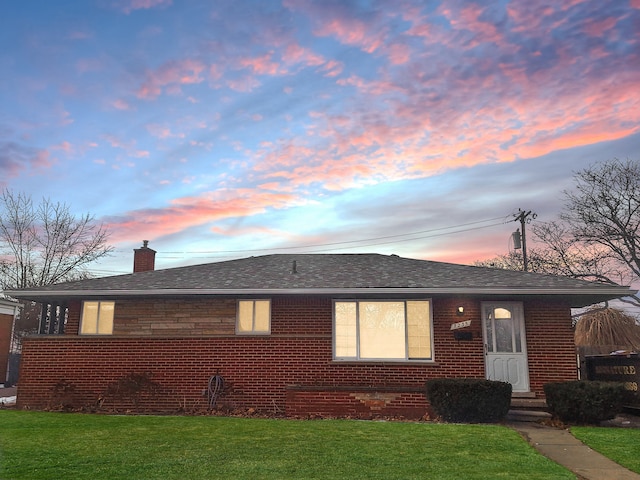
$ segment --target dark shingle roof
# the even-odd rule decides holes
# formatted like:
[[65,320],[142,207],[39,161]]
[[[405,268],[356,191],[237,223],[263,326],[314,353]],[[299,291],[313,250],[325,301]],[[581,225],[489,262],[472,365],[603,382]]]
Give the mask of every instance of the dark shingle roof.
[[8,292],[12,296],[26,299],[101,296],[161,295],[244,294],[286,294],[325,293],[329,294],[370,292],[387,293],[458,294],[549,295],[588,296],[604,300],[628,295],[632,292],[626,287],[590,282],[563,277],[404,258],[394,255],[366,254],[278,254],[205,264],[92,279]]

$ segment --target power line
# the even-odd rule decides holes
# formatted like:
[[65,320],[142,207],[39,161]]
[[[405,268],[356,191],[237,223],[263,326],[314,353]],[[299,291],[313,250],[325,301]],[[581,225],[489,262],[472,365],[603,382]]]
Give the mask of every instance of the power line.
[[341,250],[358,247],[362,247],[373,246],[396,243],[431,238],[453,234],[460,233],[487,228],[495,226],[504,224],[504,222],[501,222],[488,225],[458,230],[451,232],[447,232],[436,234],[417,237],[394,241],[381,242],[371,243],[353,246],[346,247],[332,248],[325,250],[330,251]]
[[[175,251],[157,252],[160,254],[165,255],[204,254],[211,254],[215,253],[219,254],[228,253],[244,253],[266,251],[276,251],[324,247],[382,240],[417,235],[425,233],[430,233],[484,223],[497,220],[505,220],[502,222],[475,228],[459,230],[452,232],[447,232],[434,235],[421,236],[398,241],[398,242],[409,241],[451,234],[485,228],[503,224],[507,222],[504,216],[489,219],[471,222],[448,227],[444,227],[408,233],[362,239],[356,240],[296,246],[253,249],[231,250],[190,251]],[[360,245],[355,245],[355,247],[396,243],[396,241],[390,241],[391,242],[372,243]],[[353,247],[343,247],[346,248],[355,248]]]
[[[219,258],[223,254],[237,254],[289,250],[314,249],[318,248],[322,250],[313,250],[306,253],[313,253],[333,251],[405,242],[461,233],[488,228],[505,224],[512,221],[508,215],[488,219],[459,224],[454,226],[442,227],[401,234],[390,235],[356,240],[297,246],[265,248],[259,249],[225,250],[191,251],[158,251],[158,256],[165,259],[179,259],[186,255],[208,255],[200,258]],[[125,274],[130,272],[102,270],[97,269],[91,271],[113,274]],[[473,226],[488,222],[496,222],[487,225]]]

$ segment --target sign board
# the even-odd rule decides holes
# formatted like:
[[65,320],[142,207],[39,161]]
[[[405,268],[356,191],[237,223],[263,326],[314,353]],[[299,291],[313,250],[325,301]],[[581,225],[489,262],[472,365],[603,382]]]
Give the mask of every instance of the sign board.
[[640,396],[638,392],[638,386],[640,383],[640,357],[637,353],[627,355],[591,356],[586,357],[587,380],[622,382],[626,389],[634,394],[634,406],[640,406]]
[[452,324],[450,330],[455,330],[470,326],[471,324],[471,320],[467,320],[465,321],[454,323]]

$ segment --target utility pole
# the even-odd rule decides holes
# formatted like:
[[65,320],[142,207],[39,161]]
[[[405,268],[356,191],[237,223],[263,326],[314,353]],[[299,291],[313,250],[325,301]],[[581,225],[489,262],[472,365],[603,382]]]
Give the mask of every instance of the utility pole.
[[521,224],[521,237],[522,241],[523,261],[523,269],[525,272],[528,271],[528,262],[526,242],[526,234],[525,225],[531,222],[531,220],[536,218],[537,214],[530,211],[524,211],[519,209],[518,213],[515,217],[514,221],[519,221]]

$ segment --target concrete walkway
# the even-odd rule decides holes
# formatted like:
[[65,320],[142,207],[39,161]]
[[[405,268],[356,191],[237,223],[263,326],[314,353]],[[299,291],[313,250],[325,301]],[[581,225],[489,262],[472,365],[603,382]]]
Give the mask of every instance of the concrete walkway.
[[616,463],[591,449],[572,436],[569,431],[532,422],[512,422],[508,425],[518,432],[537,450],[542,454],[576,474],[580,479],[595,480],[640,480],[640,476]]

